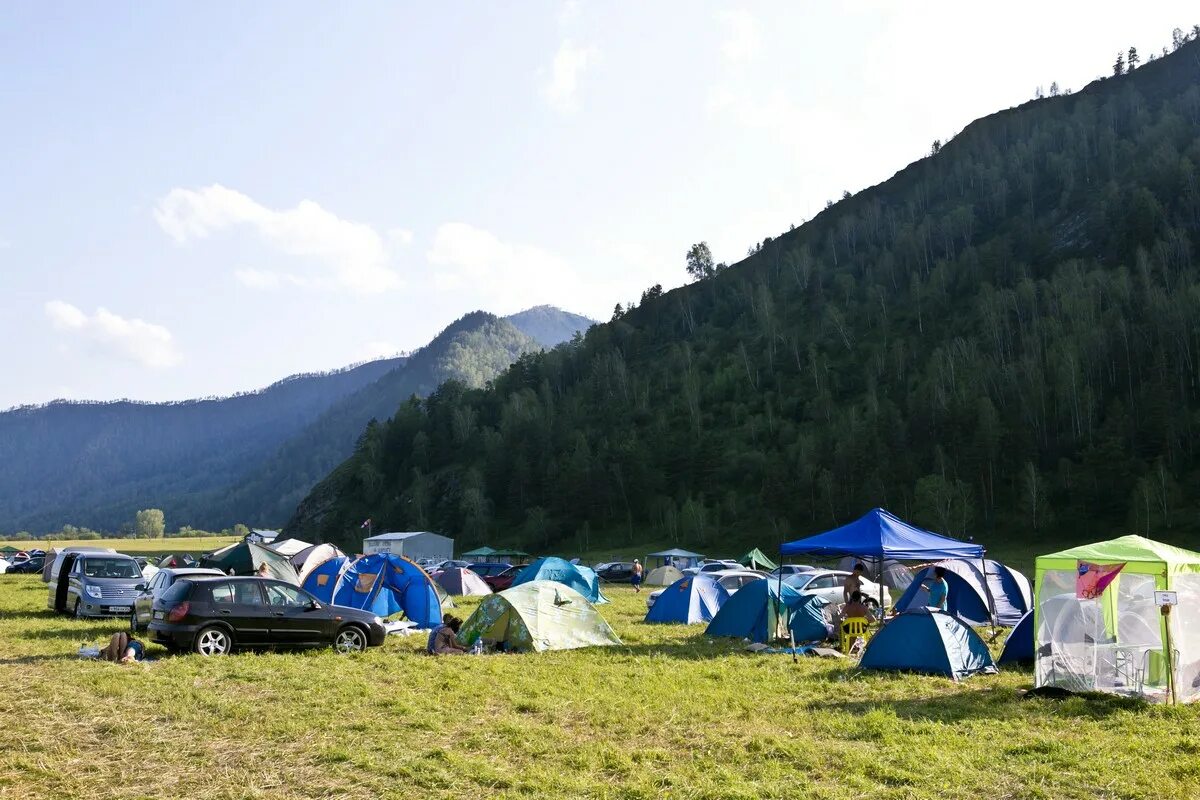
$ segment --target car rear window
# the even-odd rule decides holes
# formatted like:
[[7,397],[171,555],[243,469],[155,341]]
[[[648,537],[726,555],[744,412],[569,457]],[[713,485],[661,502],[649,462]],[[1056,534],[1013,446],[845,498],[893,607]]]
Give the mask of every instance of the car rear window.
[[190,594],[193,584],[189,581],[185,579],[179,579],[166,590],[161,596],[161,601],[166,604],[176,603],[185,600]]

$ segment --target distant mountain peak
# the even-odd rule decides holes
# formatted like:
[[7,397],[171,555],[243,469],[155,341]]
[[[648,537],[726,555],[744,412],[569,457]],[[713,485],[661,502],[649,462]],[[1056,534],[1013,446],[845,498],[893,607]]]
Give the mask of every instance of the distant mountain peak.
[[570,340],[577,333],[586,332],[596,321],[584,316],[572,313],[551,305],[544,304],[532,307],[504,318],[524,333],[534,339],[544,347],[550,348]]

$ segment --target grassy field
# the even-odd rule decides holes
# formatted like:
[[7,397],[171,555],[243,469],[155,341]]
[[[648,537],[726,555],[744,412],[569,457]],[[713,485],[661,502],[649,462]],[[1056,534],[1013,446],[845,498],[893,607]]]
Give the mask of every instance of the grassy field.
[[0,798],[130,797],[245,798],[389,797],[787,798],[1186,798],[1200,796],[1200,715],[1193,708],[1162,708],[1103,698],[1022,699],[1031,675],[1014,670],[957,684],[935,677],[858,673],[841,661],[746,655],[737,642],[706,640],[700,627],[643,625],[644,599],[627,587],[609,587],[614,603],[601,607],[625,646],[547,654],[432,659],[422,655],[423,637],[391,637],[384,647],[350,658],[324,651],[248,654],[209,660],[148,648],[154,663],[126,666],[77,659],[78,646],[105,642],[117,622],[72,620],[45,612],[45,586],[34,576],[0,576]]
[[46,550],[74,546],[111,547],[119,552],[137,556],[160,556],[169,553],[185,553],[198,554],[214,550],[229,544],[239,541],[239,537],[214,537],[145,539],[55,540],[6,541],[0,544],[21,549],[39,548]]

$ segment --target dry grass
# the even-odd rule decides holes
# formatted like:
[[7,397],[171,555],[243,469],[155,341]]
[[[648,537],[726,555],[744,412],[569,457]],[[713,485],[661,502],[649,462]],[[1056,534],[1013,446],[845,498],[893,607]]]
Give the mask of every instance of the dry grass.
[[1030,676],[1018,671],[956,684],[936,677],[858,673],[838,662],[743,654],[738,643],[707,640],[699,627],[643,625],[644,598],[624,586],[606,589],[615,602],[601,609],[625,641],[625,646],[538,655],[431,659],[420,654],[424,639],[391,637],[383,648],[345,659],[328,652],[242,654],[227,658],[169,657],[153,646],[154,663],[129,667],[78,660],[77,647],[105,639],[117,623],[78,621],[45,613],[45,588],[36,578],[0,576],[0,752],[0,798],[49,798],[119,796],[188,798],[585,797],[1058,798],[1184,798],[1200,796],[1200,737],[1193,708],[1166,709],[1107,699],[1023,700],[1018,693]]

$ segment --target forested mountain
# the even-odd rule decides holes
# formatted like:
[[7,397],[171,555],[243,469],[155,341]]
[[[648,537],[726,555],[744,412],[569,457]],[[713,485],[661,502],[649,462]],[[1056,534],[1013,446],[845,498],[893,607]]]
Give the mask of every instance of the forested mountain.
[[573,338],[575,334],[585,332],[595,321],[581,315],[574,314],[548,305],[539,305],[505,318],[523,332],[534,339],[544,347],[551,348]]
[[1186,43],[1173,54],[1070,95],[1040,99],[982,119],[884,183],[841,201],[793,231],[766,240],[743,262],[664,295],[657,287],[573,344],[522,358],[485,390],[449,384],[364,433],[355,452],[303,501],[287,530],[308,537],[351,541],[367,516],[381,528],[443,530],[465,547],[486,541],[587,548],[596,534],[609,544],[667,538],[698,545],[747,530],[774,541],[845,521],[879,504],[935,529],[957,534],[1061,536],[1196,529],[1200,491],[1200,285],[1195,256],[1200,240],[1200,44]]
[[134,511],[155,499],[222,487],[250,461],[273,449],[319,416],[325,409],[402,364],[403,358],[376,361],[333,373],[294,376],[260,391],[231,397],[171,403],[144,403],[125,401],[98,403],[57,401],[44,406],[20,408],[0,413],[0,530],[56,530],[67,522],[112,530],[131,519]]
[[50,531],[69,523],[110,531],[131,520],[135,509],[152,506],[164,509],[169,524],[219,529],[240,522],[272,526],[281,525],[313,484],[354,451],[355,442],[371,419],[387,420],[410,395],[425,395],[446,379],[480,387],[523,354],[565,341],[592,323],[585,318],[544,305],[503,320],[482,312],[467,314],[410,357],[381,360],[333,373],[292,377],[259,392],[225,398],[164,404],[59,402],[0,413],[0,530]]
[[183,517],[214,523],[225,520],[250,520],[257,524],[276,525],[284,523],[310,489],[353,451],[355,443],[370,419],[387,420],[409,396],[426,396],[444,381],[455,380],[466,386],[479,387],[513,363],[520,355],[542,349],[540,343],[509,321],[483,312],[470,313],[448,327],[426,346],[412,354],[404,364],[338,402],[273,452],[268,458],[230,489],[192,499],[183,505]]

